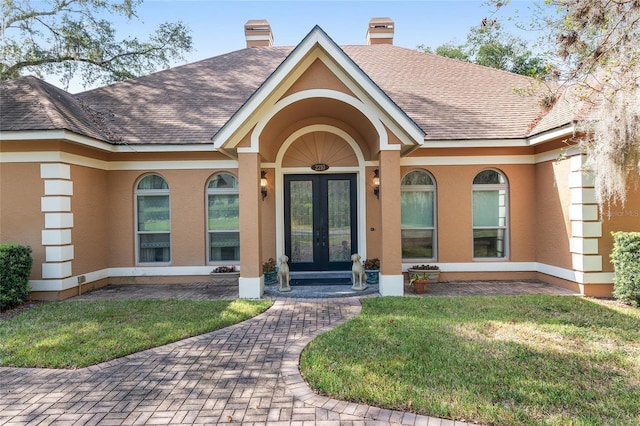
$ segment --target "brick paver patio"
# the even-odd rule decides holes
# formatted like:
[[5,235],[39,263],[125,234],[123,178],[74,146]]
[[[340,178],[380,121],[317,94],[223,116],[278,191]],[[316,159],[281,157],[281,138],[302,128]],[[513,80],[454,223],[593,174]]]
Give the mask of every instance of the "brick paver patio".
[[[75,370],[0,368],[0,425],[46,424],[67,425],[194,424],[349,425],[382,424],[467,425],[463,423],[389,410],[322,397],[312,392],[298,372],[298,358],[305,345],[315,336],[357,315],[360,310],[360,299],[356,297],[334,298],[292,298],[276,297],[272,308],[252,319],[218,331],[191,338],[87,368]],[[80,296],[85,299],[106,297],[121,298],[148,297],[221,298],[236,298],[236,288],[212,288],[205,283],[187,285],[155,285],[152,291],[146,286],[110,287]],[[513,283],[475,284],[474,294],[497,294],[501,291],[508,293],[517,284],[519,292],[569,294],[561,289],[537,283]],[[451,290],[463,291],[456,286],[451,286]],[[472,291],[467,287],[465,295]]]

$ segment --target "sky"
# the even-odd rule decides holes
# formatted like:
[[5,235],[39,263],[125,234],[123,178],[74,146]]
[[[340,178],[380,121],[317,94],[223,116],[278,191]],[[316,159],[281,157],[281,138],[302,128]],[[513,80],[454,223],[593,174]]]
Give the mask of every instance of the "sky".
[[[119,36],[124,37],[134,35],[143,39],[161,23],[182,21],[190,28],[194,46],[194,51],[185,55],[187,63],[245,48],[244,25],[249,19],[267,19],[271,25],[275,46],[295,46],[318,24],[338,45],[365,44],[367,24],[373,17],[390,17],[395,23],[394,44],[413,49],[422,44],[434,48],[448,42],[463,43],[470,28],[479,24],[483,17],[498,17],[509,32],[534,41],[536,34],[517,30],[507,18],[515,15],[525,20],[533,1],[512,0],[510,4],[492,16],[492,9],[486,1],[468,0],[351,1],[317,0],[278,1],[210,0],[146,0],[138,7],[138,18],[133,21],[116,20]],[[75,81],[68,89],[73,93],[85,90]],[[55,78],[46,78],[51,83],[60,86],[60,82]]]

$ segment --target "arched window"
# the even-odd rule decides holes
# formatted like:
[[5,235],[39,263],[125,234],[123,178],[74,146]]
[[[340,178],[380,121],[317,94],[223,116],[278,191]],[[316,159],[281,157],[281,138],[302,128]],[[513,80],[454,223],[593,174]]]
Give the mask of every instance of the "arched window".
[[229,173],[224,172],[214,175],[207,184],[207,203],[208,257],[210,262],[233,261],[239,261],[240,255],[239,220],[239,196],[238,181],[236,177]]
[[401,219],[402,253],[402,259],[434,259],[436,255],[435,197],[436,186],[432,177],[429,173],[423,170],[414,170],[405,175],[401,182]]
[[156,174],[150,174],[141,178],[136,186],[135,192],[136,206],[136,229],[137,263],[169,263],[171,259],[171,235],[169,187],[165,179]]
[[473,211],[473,258],[507,258],[508,213],[508,185],[505,177],[501,172],[494,170],[484,170],[476,175],[473,181],[472,191]]

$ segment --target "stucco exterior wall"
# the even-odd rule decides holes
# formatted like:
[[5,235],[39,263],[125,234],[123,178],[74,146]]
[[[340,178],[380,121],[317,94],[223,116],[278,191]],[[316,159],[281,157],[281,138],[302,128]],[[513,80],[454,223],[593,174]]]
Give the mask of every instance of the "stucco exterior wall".
[[116,229],[109,229],[107,225],[108,213],[108,180],[106,171],[92,168],[77,166],[71,166],[71,178],[73,183],[72,210],[74,222],[72,230],[72,242],[75,254],[72,264],[72,275],[79,275],[104,269],[109,266],[109,259],[108,255],[111,235],[120,231]]
[[219,171],[227,171],[237,176],[237,169],[226,169],[224,170],[160,170],[138,171],[110,171],[108,180],[109,184],[109,210],[108,226],[111,237],[111,244],[109,248],[109,263],[111,267],[132,267],[136,265],[135,241],[135,220],[134,201],[135,185],[142,176],[151,173],[156,173],[163,177],[169,185],[171,210],[171,266],[199,266],[207,264],[206,235],[206,186],[209,178]]
[[536,233],[531,225],[535,222],[535,201],[533,195],[535,191],[534,175],[536,169],[531,165],[490,165],[422,166],[403,166],[402,171],[403,176],[412,170],[421,169],[430,172],[436,181],[437,202],[437,262],[446,263],[473,262],[472,211],[472,181],[479,172],[488,168],[499,170],[506,176],[509,186],[509,254],[506,260],[514,262],[535,262],[535,249]]
[[40,176],[40,163],[1,163],[0,168],[0,243],[16,243],[22,245],[30,246],[32,250],[33,264],[30,279],[42,279],[41,265],[45,259],[45,250],[42,244],[42,231],[44,227],[44,215],[41,211],[41,198],[44,194],[44,183]]
[[572,259],[569,245],[571,234],[571,225],[569,217],[569,210],[571,203],[571,196],[569,186],[569,176],[571,169],[570,163],[567,159],[562,161],[547,161],[536,165],[535,220],[536,244],[536,259],[540,263],[566,269],[572,269]]
[[613,249],[613,241],[612,232],[640,232],[640,186],[637,190],[630,193],[625,204],[605,205],[602,211],[601,218],[603,225],[603,233],[599,245],[599,250],[603,257],[603,271],[613,271],[613,266],[610,260],[610,256]]

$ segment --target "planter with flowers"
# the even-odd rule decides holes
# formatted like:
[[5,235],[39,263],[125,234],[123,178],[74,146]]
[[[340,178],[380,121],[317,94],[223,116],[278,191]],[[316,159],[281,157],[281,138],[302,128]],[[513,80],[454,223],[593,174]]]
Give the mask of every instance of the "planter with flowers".
[[417,294],[422,294],[426,293],[427,286],[429,282],[428,272],[424,270],[422,271],[416,272],[410,275],[410,279],[409,286],[414,289]]
[[437,265],[422,264],[418,265],[415,265],[408,269],[408,272],[410,280],[413,279],[415,275],[419,274],[427,278],[430,282],[434,283],[439,281],[440,270]]
[[265,285],[272,285],[277,283],[277,266],[275,261],[273,258],[269,258],[268,261],[264,262],[262,266],[262,270],[264,275],[264,281]]
[[379,280],[380,260],[377,258],[373,258],[371,259],[366,259],[363,265],[365,270],[366,278],[366,284],[378,284]]
[[235,266],[218,266],[210,273],[212,284],[217,285],[238,285],[240,273]]

